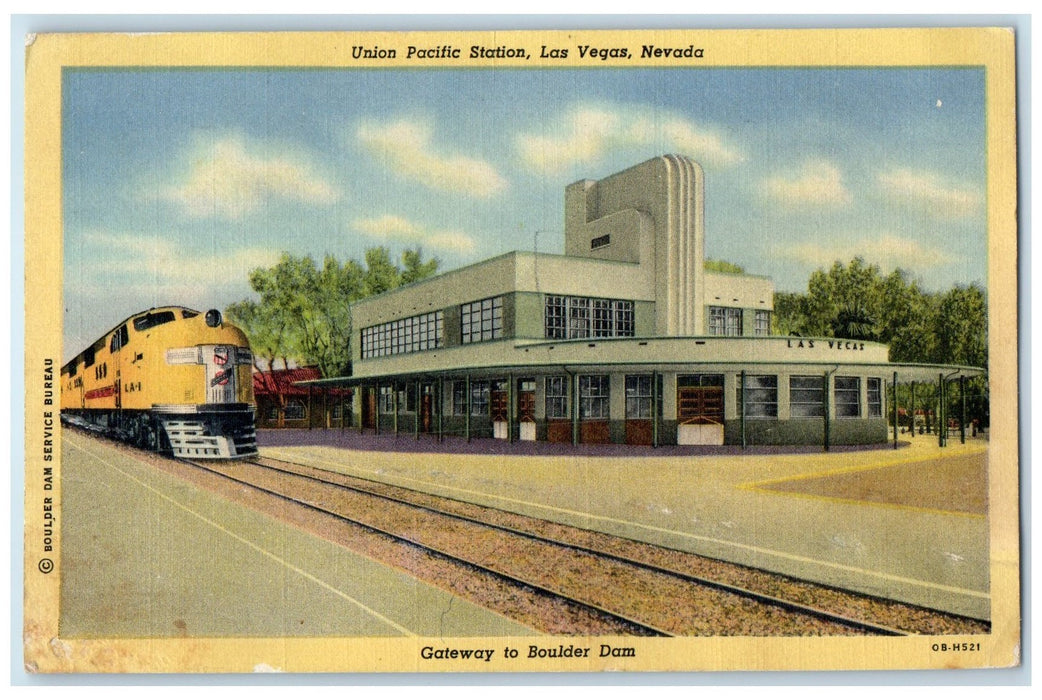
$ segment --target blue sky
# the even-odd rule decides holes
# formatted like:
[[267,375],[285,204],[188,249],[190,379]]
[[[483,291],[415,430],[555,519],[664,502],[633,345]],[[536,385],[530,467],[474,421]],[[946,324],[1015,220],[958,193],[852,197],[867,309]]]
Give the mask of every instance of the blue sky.
[[563,252],[563,190],[570,181],[602,177],[661,153],[678,152],[700,161],[706,172],[706,256],[737,262],[752,273],[770,276],[781,291],[801,291],[811,271],[860,254],[886,271],[901,266],[931,290],[986,280],[984,72],[976,69],[614,69],[364,70],[66,70],[63,82],[63,142],[66,359],[127,315],[161,304],[217,309],[249,296],[248,271],[275,262],[281,252],[360,258],[365,248],[385,244],[394,254],[418,245],[447,270],[513,249]]

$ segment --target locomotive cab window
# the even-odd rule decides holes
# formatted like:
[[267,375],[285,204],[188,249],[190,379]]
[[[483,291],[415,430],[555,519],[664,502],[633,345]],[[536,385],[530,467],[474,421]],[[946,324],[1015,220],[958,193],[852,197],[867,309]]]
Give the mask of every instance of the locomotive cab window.
[[133,324],[136,331],[141,332],[145,331],[156,326],[175,321],[175,315],[173,311],[163,311],[156,313],[149,313],[134,319]]
[[182,309],[182,319],[188,319],[193,318],[199,315],[199,312],[193,310],[187,309]]
[[124,324],[112,336],[110,343],[110,352],[116,352],[129,343],[129,334],[127,326]]

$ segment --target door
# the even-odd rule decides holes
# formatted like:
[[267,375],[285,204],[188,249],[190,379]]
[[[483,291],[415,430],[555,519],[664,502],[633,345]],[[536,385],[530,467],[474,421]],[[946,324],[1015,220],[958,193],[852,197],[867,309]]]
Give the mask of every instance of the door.
[[723,375],[690,375],[677,377],[677,400],[678,444],[711,445],[722,445],[724,433],[724,396]]
[[508,430],[509,422],[509,407],[508,382],[501,380],[493,380],[491,384],[490,399],[490,408],[493,425],[493,436],[498,439],[509,439]]
[[427,384],[422,386],[420,411],[421,415],[421,432],[428,433],[432,432],[433,418],[433,393],[434,389],[433,385]]
[[535,379],[528,379],[519,379],[517,386],[517,412],[519,427],[519,440],[536,440],[535,413]]
[[373,387],[368,387],[363,389],[364,394],[363,399],[363,427],[376,430],[377,402],[377,390]]

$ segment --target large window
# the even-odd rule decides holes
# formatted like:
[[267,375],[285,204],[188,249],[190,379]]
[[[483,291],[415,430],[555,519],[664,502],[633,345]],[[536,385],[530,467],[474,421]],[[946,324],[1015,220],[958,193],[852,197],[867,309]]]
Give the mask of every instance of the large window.
[[609,417],[609,377],[605,375],[588,375],[579,377],[579,417],[584,420],[591,419],[605,419]]
[[598,298],[572,297],[556,295],[547,295],[545,305],[545,337],[549,339],[576,339],[587,338],[632,337],[634,333],[634,306],[632,301]]
[[882,383],[880,378],[867,378],[867,401],[868,417],[881,417],[883,409],[882,406]]
[[381,386],[380,389],[379,404],[378,409],[381,414],[389,414],[394,413],[395,407],[394,396],[394,388],[391,386]]
[[467,383],[464,381],[454,381],[452,387],[452,414],[456,416],[462,416],[466,415],[467,407]]
[[136,331],[143,332],[153,327],[175,321],[175,316],[174,312],[169,310],[154,313],[150,312],[143,316],[133,319],[133,325]]
[[444,329],[443,312],[437,311],[364,328],[361,332],[361,355],[364,359],[440,348],[443,344]]
[[475,381],[471,383],[471,389],[470,393],[471,399],[471,416],[489,416],[489,410],[490,386],[488,381]]
[[754,325],[754,335],[771,335],[771,311],[765,310],[755,310]]
[[652,415],[652,375],[627,375],[625,379],[626,419],[650,419]]
[[825,383],[825,376],[791,376],[790,381],[790,414],[792,418],[809,417],[824,417]]
[[[777,417],[777,375],[745,375],[744,414],[746,418],[772,418]],[[736,389],[739,411],[743,410],[743,395],[741,378],[739,378]]]
[[709,309],[709,334],[723,336],[738,336],[742,335],[742,308],[710,306]]
[[551,339],[564,339],[568,338],[567,310],[567,298],[562,296],[547,296],[545,308],[545,337]]
[[461,305],[462,340],[464,344],[497,339],[503,337],[503,297],[495,297]]
[[545,405],[547,418],[568,418],[568,379],[564,376],[551,376],[546,378],[545,383]]
[[860,403],[860,377],[846,377],[836,376],[834,382],[835,414],[837,418],[856,418],[861,416]]
[[284,411],[284,416],[286,420],[302,420],[306,418],[306,406],[303,401],[294,399],[287,401]]

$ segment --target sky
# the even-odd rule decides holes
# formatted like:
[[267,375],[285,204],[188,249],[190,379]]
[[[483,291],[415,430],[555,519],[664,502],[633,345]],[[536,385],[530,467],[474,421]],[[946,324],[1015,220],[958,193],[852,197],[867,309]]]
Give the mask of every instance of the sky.
[[383,244],[397,258],[403,249],[418,246],[446,271],[516,249],[562,254],[564,187],[582,178],[598,179],[663,153],[684,153],[704,166],[706,197],[706,255],[772,278],[778,291],[804,291],[811,272],[860,255],[886,272],[900,267],[932,292],[974,282],[986,286],[987,259],[984,71],[976,68],[806,69],[521,69],[401,70],[67,69],[63,78],[63,169],[65,360],[124,318],[154,306],[177,304],[205,310],[250,297],[249,270],[274,264],[282,253],[362,259],[365,249]]

